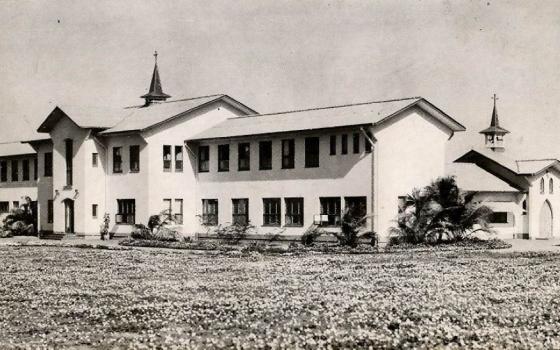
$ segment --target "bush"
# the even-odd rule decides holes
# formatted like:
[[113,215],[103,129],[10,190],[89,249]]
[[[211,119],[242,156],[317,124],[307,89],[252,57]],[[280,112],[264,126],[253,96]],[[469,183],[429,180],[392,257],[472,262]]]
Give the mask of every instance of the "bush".
[[250,231],[254,230],[254,226],[249,223],[245,225],[239,224],[233,224],[224,226],[220,225],[216,228],[215,233],[219,239],[226,243],[231,244],[237,244],[241,241],[246,238]]
[[315,228],[307,231],[302,235],[300,240],[302,245],[309,247],[309,246],[313,246],[319,237],[325,233],[325,232],[319,229]]
[[183,240],[182,235],[176,231],[168,229],[169,228],[162,227],[156,232],[152,232],[149,228],[142,224],[136,224],[130,238],[142,240],[148,240],[166,242],[178,242]]
[[491,232],[488,222],[492,210],[486,206],[477,204],[473,201],[474,193],[461,193],[453,177],[444,177],[436,180],[429,185],[421,189],[415,189],[408,196],[399,214],[397,221],[397,227],[392,228],[390,232],[390,244],[406,243],[417,244],[425,243],[438,244],[445,242],[457,242],[470,238],[472,234],[478,231]]
[[376,233],[369,231],[363,231],[363,225],[368,216],[356,216],[350,209],[346,209],[342,217],[341,228],[341,233],[335,232],[332,233],[337,239],[341,246],[347,246],[352,248],[356,248],[361,238],[366,238],[370,239],[370,243],[373,247],[377,244]]
[[110,220],[110,215],[107,213],[105,213],[103,217],[103,221],[101,225],[100,226],[100,234],[101,240],[105,240],[105,238],[109,235],[110,240],[112,238],[112,234],[109,232]]
[[12,209],[10,213],[4,218],[3,223],[2,230],[6,236],[14,236],[21,235],[32,236],[36,235],[34,224],[34,218],[29,206],[23,206],[23,208],[18,208]]

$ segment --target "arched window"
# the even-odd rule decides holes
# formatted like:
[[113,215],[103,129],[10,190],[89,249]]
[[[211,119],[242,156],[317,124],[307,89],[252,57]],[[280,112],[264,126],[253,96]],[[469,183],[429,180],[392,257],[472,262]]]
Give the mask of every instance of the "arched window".
[[540,183],[540,193],[543,194],[544,194],[545,190],[545,183],[544,178],[541,178]]
[[553,194],[554,191],[553,186],[553,180],[551,177],[549,180],[549,193],[552,194]]
[[523,200],[522,205],[522,211],[523,209],[522,215],[526,215],[527,213],[527,200]]

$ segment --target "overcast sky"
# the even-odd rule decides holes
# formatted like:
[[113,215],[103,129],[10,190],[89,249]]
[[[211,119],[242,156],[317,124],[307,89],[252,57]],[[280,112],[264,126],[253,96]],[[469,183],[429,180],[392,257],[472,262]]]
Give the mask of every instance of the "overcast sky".
[[141,103],[139,96],[147,91],[153,66],[153,50],[160,52],[158,60],[164,91],[176,98],[226,93],[261,112],[267,112],[413,96],[423,96],[465,125],[469,131],[452,139],[451,154],[482,142],[477,132],[488,125],[492,108],[492,93],[499,94],[498,108],[502,125],[513,133],[508,138],[510,151],[522,156],[560,157],[558,142],[560,94],[560,2],[556,1],[296,1],[25,1],[0,0],[0,69],[2,85],[0,92],[0,141],[21,138],[35,128],[57,104],[126,106]]

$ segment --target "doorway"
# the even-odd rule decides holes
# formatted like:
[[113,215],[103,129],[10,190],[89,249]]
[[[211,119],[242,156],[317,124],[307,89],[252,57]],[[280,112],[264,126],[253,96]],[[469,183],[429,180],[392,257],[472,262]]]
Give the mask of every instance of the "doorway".
[[67,200],[64,200],[65,210],[65,233],[74,233],[74,201],[69,199],[65,199]]
[[543,204],[540,212],[539,227],[539,238],[551,238],[553,230],[553,212],[550,203],[547,199]]

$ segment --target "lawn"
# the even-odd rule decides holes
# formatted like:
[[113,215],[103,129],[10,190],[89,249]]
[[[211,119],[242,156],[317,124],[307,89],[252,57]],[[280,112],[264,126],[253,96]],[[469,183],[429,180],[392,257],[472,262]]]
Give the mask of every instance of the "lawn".
[[560,320],[560,255],[549,253],[525,253],[455,252],[360,255],[233,256],[201,254],[170,250],[135,250],[123,251],[46,247],[0,247],[0,348],[40,347],[153,348],[214,348],[218,347],[275,348],[351,348],[372,346],[376,348],[430,348],[446,346],[466,348],[560,348],[559,324]]

